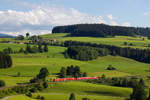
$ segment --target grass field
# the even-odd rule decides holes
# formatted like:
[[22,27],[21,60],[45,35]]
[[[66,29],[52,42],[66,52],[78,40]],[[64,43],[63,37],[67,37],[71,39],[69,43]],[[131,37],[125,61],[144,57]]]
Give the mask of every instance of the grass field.
[[[77,95],[75,96],[76,100],[82,100],[82,98],[89,98],[91,100],[117,100],[115,99],[120,100],[125,100],[125,98],[121,97],[107,96],[102,96],[88,95]],[[56,93],[40,93],[39,95],[46,97],[45,98],[45,100],[69,100],[69,98],[70,94],[66,94]],[[39,94],[37,94],[33,96],[35,96],[35,97]]]
[[[108,77],[114,77],[135,76],[140,76],[144,77],[150,75],[150,64],[143,63],[130,59],[118,56],[111,56],[99,57],[98,59],[90,61],[81,61],[67,58],[69,59],[64,58],[63,52],[68,48],[56,46],[49,46],[49,52],[45,53],[27,54],[19,53],[21,54],[11,54],[13,61],[13,67],[6,69],[0,69],[0,80],[4,80],[6,82],[6,86],[13,86],[18,84],[19,83],[29,82],[29,80],[37,74],[42,67],[47,67],[50,73],[49,77],[55,77],[58,72],[60,71],[61,67],[66,67],[72,65],[76,65],[80,66],[82,72],[87,72],[88,76],[100,76],[104,74]],[[35,97],[39,94],[43,96],[48,100],[67,100],[71,92],[75,92],[77,100],[81,100],[81,98],[86,97],[90,98],[92,100],[117,100],[115,99],[121,100],[125,100],[125,98],[129,97],[132,91],[132,89],[128,88],[114,87],[105,85],[100,85],[82,82],[65,82],[67,83],[51,84],[51,88],[45,90],[41,93],[35,93],[34,96]],[[128,37],[120,37],[120,36],[113,38],[102,38],[80,37],[66,37],[66,34],[55,34],[53,35],[43,35],[44,38],[55,38],[59,41],[72,40],[88,42],[99,43],[104,43],[114,45],[123,46],[123,42],[127,41],[129,43],[131,42],[137,46],[133,46],[131,47],[145,48],[150,44],[150,41],[146,39],[143,42],[142,38]],[[0,43],[0,50],[10,47],[14,50],[18,50],[21,48],[25,48],[25,44],[14,44]],[[23,98],[21,100],[35,100],[22,95],[18,95],[16,96],[12,96],[7,100],[20,100],[19,98]],[[109,66],[107,65],[111,65],[117,69],[117,70],[113,71],[109,71],[105,69]],[[21,74],[20,78],[16,76],[19,71]],[[146,82],[150,87],[150,82],[148,79],[147,82]]]
[[[80,66],[82,71],[85,72],[87,72],[89,76],[100,76],[105,73],[106,77],[119,77],[135,75],[139,75],[146,76],[150,74],[149,69],[150,71],[150,64],[147,64],[135,61],[127,58],[116,56],[111,56],[99,57],[98,59],[91,61],[86,61],[88,62],[70,59],[66,59],[62,53],[67,49],[64,47],[49,46],[49,52],[47,53],[26,54],[12,54],[13,62],[13,66],[12,68],[4,69],[0,69],[0,79],[2,79],[6,81],[7,86],[12,85],[16,85],[14,84],[27,81],[32,77],[33,77],[39,72],[40,68],[45,67],[47,67],[51,75],[55,75],[56,72],[57,74],[62,66],[66,67],[70,65],[76,65]],[[118,70],[114,71],[108,71],[105,69],[109,66],[107,65],[111,65],[113,66]],[[13,48],[17,48],[24,47],[24,45],[21,45],[17,44],[19,45],[14,45]],[[21,77],[13,77],[16,76],[19,71],[21,73]]]
[[[93,37],[70,37],[66,36],[69,34],[63,33],[60,33],[56,34],[52,34],[42,35],[43,38],[48,38],[46,39],[51,38],[55,38],[59,41],[63,41],[70,40],[77,41],[88,42],[102,44],[115,45],[125,47],[141,48],[143,49],[146,48],[150,48],[148,47],[150,44],[150,40],[147,39],[147,37],[139,37],[140,36],[134,37],[122,36],[118,36],[110,38]],[[128,44],[126,47],[124,44],[124,42],[127,42]],[[134,44],[132,45],[134,46],[129,46],[130,43]],[[144,38],[144,40],[142,39]]]
[[[70,93],[75,93],[76,97],[76,100],[81,100],[86,97],[91,99],[93,100],[97,99],[98,100],[117,100],[115,99],[121,100],[125,100],[126,97],[127,99],[132,92],[132,89],[129,88],[115,87],[103,85],[99,85],[90,83],[82,82],[66,82],[64,83],[55,83],[51,84],[50,88],[47,89],[42,92],[38,93],[34,93],[32,98],[34,98],[35,99],[38,95],[46,97],[45,98],[45,100],[68,100],[69,98]],[[17,98],[21,97],[19,96],[13,96],[8,99],[9,100],[18,100]],[[26,98],[27,97],[20,95],[24,98]]]
[[33,99],[23,95],[18,95],[16,96],[11,96],[6,100],[35,100],[37,99]]

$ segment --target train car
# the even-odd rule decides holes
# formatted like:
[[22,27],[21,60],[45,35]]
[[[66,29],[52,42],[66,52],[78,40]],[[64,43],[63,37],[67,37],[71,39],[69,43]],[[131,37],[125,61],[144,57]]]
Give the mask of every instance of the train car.
[[98,79],[98,77],[82,77],[78,78],[62,78],[54,79],[53,82],[57,82],[66,81],[79,80],[85,80]]

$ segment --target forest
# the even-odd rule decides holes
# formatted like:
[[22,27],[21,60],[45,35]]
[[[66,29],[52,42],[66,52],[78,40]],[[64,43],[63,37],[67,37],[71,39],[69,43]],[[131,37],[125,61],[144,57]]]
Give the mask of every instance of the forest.
[[90,37],[88,36],[93,37],[110,37],[110,36],[112,37],[117,35],[124,36],[133,36],[138,35],[145,36],[149,36],[150,30],[150,28],[134,27],[130,27],[116,26],[112,26],[104,24],[77,24],[75,25],[59,26],[54,27],[52,31],[52,33],[70,33],[70,36],[85,36]]
[[0,52],[0,68],[7,68],[12,66],[12,60],[11,56],[2,52]]
[[130,58],[141,62],[150,63],[150,49],[142,49],[127,47],[122,47],[109,45],[101,44],[90,43],[86,42],[70,41],[65,41],[64,44],[65,47],[76,46],[89,46],[99,48],[104,48],[104,50],[108,50],[104,52],[106,53],[104,56],[109,54],[110,55],[116,56],[117,55],[124,57]]
[[73,59],[81,60],[82,61],[86,61],[96,59],[99,57],[97,56],[105,56],[109,54],[108,49],[102,48],[96,48],[88,46],[72,46],[68,47],[68,48],[66,52],[69,57]]

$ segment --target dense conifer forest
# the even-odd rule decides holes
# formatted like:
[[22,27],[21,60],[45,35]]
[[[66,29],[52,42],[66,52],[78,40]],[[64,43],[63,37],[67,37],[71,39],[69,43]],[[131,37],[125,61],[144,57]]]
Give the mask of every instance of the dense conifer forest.
[[78,25],[73,25],[61,26],[57,26],[53,28],[52,33],[72,33],[69,35],[74,36],[84,36],[99,37],[103,37],[114,36],[118,35],[123,36],[133,36],[137,35],[148,36],[150,35],[150,28],[134,27],[129,27],[117,26],[113,26],[102,24],[76,24]]
[[10,55],[6,54],[5,54],[2,52],[0,52],[0,68],[7,68],[12,66],[12,60]]

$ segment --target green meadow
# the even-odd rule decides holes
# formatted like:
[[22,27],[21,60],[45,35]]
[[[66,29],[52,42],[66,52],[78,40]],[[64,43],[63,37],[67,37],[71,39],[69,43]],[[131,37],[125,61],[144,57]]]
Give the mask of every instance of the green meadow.
[[[16,54],[11,54],[13,61],[13,65],[11,68],[5,69],[0,69],[0,80],[4,80],[6,82],[6,86],[14,86],[20,83],[24,83],[29,82],[29,80],[39,73],[39,70],[43,67],[47,67],[50,73],[49,77],[46,79],[50,81],[50,77],[56,77],[56,73],[60,72],[61,67],[66,67],[72,65],[76,65],[80,66],[82,72],[87,72],[88,77],[89,76],[100,76],[104,74],[108,77],[120,77],[137,76],[144,77],[144,78],[150,75],[150,64],[148,64],[140,62],[130,59],[118,56],[111,56],[99,57],[98,59],[90,61],[81,61],[68,58],[64,58],[63,52],[68,48],[64,47],[54,46],[49,46],[49,52],[45,53],[26,54],[22,53]],[[83,97],[87,97],[91,99],[92,100],[116,100],[116,99],[120,100],[124,100],[129,97],[129,96],[132,92],[132,89],[128,88],[116,87],[111,86],[94,84],[90,83],[75,81],[71,81],[73,82],[58,83],[54,83],[50,84],[50,88],[47,89],[39,93],[32,94],[34,98],[29,98],[24,95],[22,95],[10,96],[8,100],[20,100],[19,98],[23,98],[21,100],[34,100],[37,95],[45,96],[45,100],[67,100],[69,97],[70,93],[75,93],[76,95],[77,100],[81,100]],[[118,36],[114,38],[103,38],[81,37],[67,37],[65,33],[63,34],[51,34],[41,36],[47,39],[52,38],[56,38],[57,41],[62,41],[71,40],[87,42],[98,43],[108,44],[111,45],[124,46],[123,42],[132,43],[136,46],[132,46],[130,47],[141,48],[148,48],[150,47],[146,47],[150,44],[150,40],[147,40],[147,38],[143,41],[142,37],[136,37]],[[0,43],[0,50],[2,50],[9,47],[16,51],[17,51],[21,48],[25,49],[26,45],[24,44],[18,44]],[[118,70],[113,71],[109,71],[105,69],[110,65],[111,65],[117,69]],[[149,87],[150,85],[150,81],[146,79],[146,82]],[[17,73],[21,74],[18,78]]]
[[[48,39],[51,38],[55,38],[59,41],[65,41],[70,40],[77,41],[88,42],[102,44],[114,45],[118,46],[126,47],[141,48],[143,49],[146,48],[150,48],[148,47],[150,44],[150,40],[147,39],[147,37],[142,37],[138,36],[134,37],[124,36],[118,36],[105,38],[97,37],[69,37],[69,34],[65,33],[59,33],[57,34],[52,34],[42,35],[41,37]],[[124,42],[127,42],[128,45],[124,46]],[[134,46],[130,46],[129,44],[132,43],[133,45]]]

